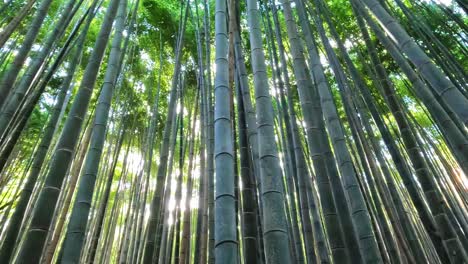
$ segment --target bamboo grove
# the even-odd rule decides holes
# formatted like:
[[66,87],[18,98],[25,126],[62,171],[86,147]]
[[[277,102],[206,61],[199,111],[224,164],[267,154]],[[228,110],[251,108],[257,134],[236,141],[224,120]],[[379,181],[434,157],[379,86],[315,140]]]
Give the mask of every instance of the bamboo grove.
[[3,0],[0,4],[0,263],[234,263],[337,263],[468,263],[468,1],[462,0],[110,0]]

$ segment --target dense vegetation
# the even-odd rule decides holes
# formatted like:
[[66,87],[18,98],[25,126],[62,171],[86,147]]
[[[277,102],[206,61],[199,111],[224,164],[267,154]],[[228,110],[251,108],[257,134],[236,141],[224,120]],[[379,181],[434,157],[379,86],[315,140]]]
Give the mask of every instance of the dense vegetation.
[[468,263],[468,2],[464,0],[211,0],[2,0],[0,6],[0,263],[338,263]]

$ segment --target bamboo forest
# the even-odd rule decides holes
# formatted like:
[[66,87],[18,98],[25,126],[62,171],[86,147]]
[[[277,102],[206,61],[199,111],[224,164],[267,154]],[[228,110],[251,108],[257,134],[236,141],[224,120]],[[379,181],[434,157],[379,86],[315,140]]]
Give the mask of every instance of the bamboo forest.
[[441,264],[468,264],[468,0],[0,0],[0,264],[64,263],[195,264],[355,264],[364,263]]

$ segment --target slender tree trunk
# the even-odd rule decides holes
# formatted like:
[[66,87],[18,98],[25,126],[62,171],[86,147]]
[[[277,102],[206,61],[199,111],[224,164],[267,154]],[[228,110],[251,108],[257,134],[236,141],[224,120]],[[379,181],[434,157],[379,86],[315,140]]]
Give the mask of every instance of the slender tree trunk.
[[[0,33],[0,48],[4,48],[3,47],[6,42],[10,37],[14,31],[19,25],[21,22],[26,16],[36,1],[37,0],[28,0],[25,5],[21,8],[15,16],[3,29]],[[12,2],[10,0],[9,3],[5,3],[5,7],[10,3]],[[2,13],[0,10],[0,14]]]
[[[460,119],[464,124],[468,124],[468,108],[465,106],[468,105],[468,100],[453,84],[430,59],[394,18],[387,12],[377,0],[362,0],[365,5],[369,8],[383,26],[396,42],[397,45],[400,49],[418,69],[423,77],[430,83],[435,92],[449,107]],[[362,11],[365,12],[363,4],[358,1],[353,0]]]
[[[372,227],[371,219],[364,200],[364,197],[359,187],[357,176],[355,172],[350,154],[346,144],[343,130],[332,95],[329,89],[326,85],[319,85],[318,89],[327,126],[332,142],[340,172],[342,177],[343,185],[346,191],[349,202],[348,204],[353,220],[353,225],[355,229],[363,261],[367,263],[382,262],[376,239]],[[315,14],[316,24],[330,62],[339,86],[345,86],[346,82],[343,71],[332,48],[325,34],[321,18],[316,12]],[[321,4],[318,0],[314,0],[318,12],[325,13],[319,9]]]
[[[375,34],[403,71],[414,86],[414,91],[426,106],[429,111],[436,121],[439,127],[444,133],[451,148],[460,162],[460,165],[465,172],[468,173],[468,143],[466,138],[439,103],[437,99],[425,84],[411,67],[404,57],[384,34],[378,26],[374,24],[372,20],[369,20],[369,24],[373,29]],[[375,48],[370,41],[367,31],[361,23],[361,30],[369,48],[369,53],[374,64],[377,65],[377,71],[383,74],[385,70],[382,67],[380,61],[377,56]],[[362,22],[360,16],[357,19]]]
[[263,223],[263,237],[265,245],[265,254],[267,263],[291,263],[291,253],[288,241],[288,230],[285,212],[285,201],[283,191],[281,169],[279,166],[278,153],[274,137],[273,122],[273,110],[270,95],[268,89],[268,80],[261,38],[260,13],[254,0],[248,0],[247,3],[251,50],[251,56],[254,75],[255,96],[257,104],[256,109],[259,153],[261,192]]
[[[4,259],[5,263],[10,257],[13,249],[12,246],[14,245],[16,240],[23,216],[29,201],[34,187],[51,144],[55,130],[58,125],[60,114],[68,91],[74,75],[76,68],[79,63],[84,44],[86,34],[88,30],[91,19],[89,19],[87,24],[81,35],[73,55],[67,75],[62,84],[60,90],[54,110],[49,121],[38,149],[35,156],[31,169],[28,180],[24,188],[14,214],[11,219],[8,230],[8,234],[4,241],[1,251],[0,260]],[[10,250],[6,247],[11,247]]]
[[[191,210],[190,203],[192,196],[193,179],[194,153],[195,143],[196,137],[195,126],[195,122],[197,119],[198,104],[196,104],[193,114],[193,119],[191,127],[191,136],[189,140],[189,162],[187,172],[187,181],[186,194],[184,204],[185,209],[182,218],[182,222],[183,226],[181,236],[180,248],[179,252],[174,252],[179,255],[180,255],[178,264],[185,264],[190,258],[190,234],[191,220],[190,222]],[[199,92],[197,94],[195,102],[198,102],[198,98]]]
[[[83,246],[85,231],[91,203],[100,160],[105,139],[108,118],[116,81],[118,77],[118,73],[120,57],[122,51],[121,47],[125,25],[125,21],[127,5],[127,0],[118,0],[119,4],[119,10],[116,19],[115,33],[104,79],[104,83],[97,104],[90,145],[84,166],[82,177],[80,179],[77,195],[70,218],[63,246],[63,256],[61,261],[68,262],[78,262],[80,257],[81,250]],[[106,192],[103,197],[106,199]]]
[[66,217],[68,213],[73,196],[76,185],[82,168],[84,159],[88,149],[89,144],[91,137],[92,127],[89,125],[85,132],[85,134],[80,145],[80,149],[79,153],[76,158],[70,171],[71,179],[70,177],[69,189],[68,191],[62,207],[63,209],[60,215],[60,218],[55,226],[53,236],[51,240],[46,249],[44,259],[44,263],[48,264],[52,262],[52,259],[56,249],[58,243],[62,234],[62,230],[65,223]]
[[7,128],[15,113],[20,107],[19,107],[31,85],[36,75],[40,70],[53,48],[53,46],[59,39],[63,35],[73,16],[80,6],[83,0],[80,0],[75,7],[76,0],[68,0],[68,1],[62,11],[63,13],[57,21],[56,26],[48,35],[40,51],[37,55],[32,57],[32,61],[23,75],[17,83],[13,92],[8,96],[8,100],[4,104],[0,116],[0,130],[6,131]]
[[40,28],[46,16],[50,6],[53,0],[42,0],[26,34],[20,49],[18,51],[12,64],[9,66],[7,71],[3,76],[0,82],[0,108],[3,106],[9,94],[13,87],[13,85],[26,59],[37,36],[39,34]]
[[[70,47],[85,17],[84,15],[81,20],[77,24],[61,49],[54,62],[49,68],[45,75],[37,85],[33,84],[33,86],[37,86],[26,102],[24,102],[23,107],[16,117],[14,124],[9,127],[12,128],[2,132],[4,136],[0,142],[4,146],[0,156],[0,170],[4,168],[5,163],[8,159],[14,146],[18,140],[32,113],[35,107],[47,85],[52,78],[56,71],[70,51]],[[84,42],[84,36],[82,36],[81,40],[77,42],[79,43]],[[94,16],[88,16],[91,20]],[[89,20],[86,28],[89,28]]]
[[[380,80],[384,95],[394,116],[400,130],[404,143],[408,150],[408,154],[416,170],[419,182],[426,198],[431,206],[431,212],[434,218],[436,226],[440,233],[446,251],[452,262],[456,262],[467,258],[466,252],[456,235],[456,231],[449,221],[451,216],[450,208],[448,208],[441,195],[434,185],[433,178],[426,163],[421,155],[415,138],[411,131],[407,120],[399,104],[396,99],[394,90],[386,75],[386,73],[380,63],[375,66]],[[370,55],[375,56],[375,52]],[[373,62],[377,61],[374,57]],[[374,31],[378,30],[374,27]]]
[[[338,186],[331,181],[332,172],[329,168],[330,164],[327,164],[327,158],[326,156],[329,151],[328,138],[325,142],[326,137],[320,102],[318,98],[318,94],[313,90],[311,77],[306,66],[298,36],[296,27],[291,15],[290,2],[282,1],[283,5],[288,34],[292,51],[294,71],[298,86],[299,97],[301,104],[306,125],[307,138],[316,173],[318,188],[320,193],[322,206],[332,254],[335,262],[346,263],[348,259],[346,252],[346,248],[343,239],[343,233],[339,218],[340,214],[338,208],[339,199],[333,198],[332,194],[337,192]],[[325,81],[318,55],[313,47],[309,47],[309,59],[312,63],[311,66],[316,78],[315,82],[319,85]],[[303,30],[307,40],[308,45],[314,44],[311,39],[309,26],[305,19],[304,13],[301,13],[302,8],[298,8]],[[356,256],[356,251],[352,253]]]
[[108,40],[118,5],[118,0],[113,0],[109,6],[91,57],[85,71],[81,85],[72,107],[57,145],[54,157],[51,163],[51,168],[47,174],[45,184],[39,195],[38,201],[34,209],[30,226],[27,231],[25,240],[21,247],[17,262],[22,263],[35,263],[39,260],[53,215],[64,177],[72,159],[72,154],[76,147],[77,140],[81,130],[82,121],[87,109],[99,68]]
[[225,0],[217,0],[215,8],[215,44],[216,50],[215,59],[216,65],[215,88],[215,97],[214,136],[214,147],[216,180],[215,193],[215,258],[216,263],[238,263],[237,240],[235,203],[234,182],[234,163],[230,106],[230,98],[231,94],[228,84],[228,53],[227,18],[227,8]]
[[[109,198],[111,190],[112,183],[115,176],[115,171],[117,164],[118,158],[120,154],[120,150],[121,150],[126,130],[124,126],[120,135],[120,139],[116,150],[114,156],[110,171],[108,173],[107,181],[105,187],[101,205],[100,205],[97,213],[95,217],[96,226],[96,230],[92,234],[91,238],[90,248],[88,252],[88,262],[92,263],[95,261],[97,249],[98,248],[99,240],[101,237],[106,209],[107,209],[109,202]],[[123,167],[126,167],[126,163],[124,163]],[[120,180],[119,183],[120,186]]]

